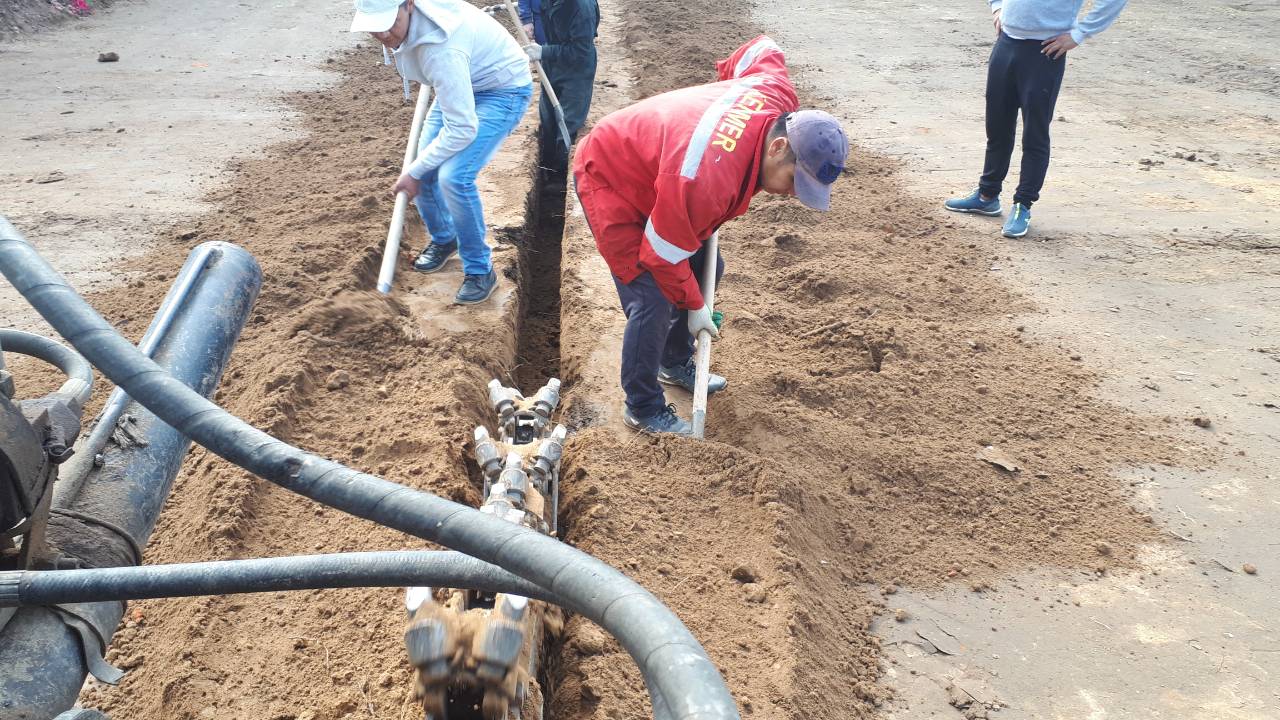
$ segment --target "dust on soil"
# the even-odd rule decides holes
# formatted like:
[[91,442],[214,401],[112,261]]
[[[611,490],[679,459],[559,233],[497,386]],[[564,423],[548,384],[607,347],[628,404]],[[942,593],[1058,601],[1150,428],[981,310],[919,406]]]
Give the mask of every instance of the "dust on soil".
[[[374,65],[367,49],[339,61],[346,80],[330,90],[298,94],[290,102],[303,115],[307,137],[272,147],[262,157],[237,164],[232,181],[208,198],[218,210],[170,233],[168,242],[140,262],[141,281],[91,297],[96,308],[133,338],[141,333],[189,248],[206,239],[229,239],[251,250],[263,268],[263,289],[215,398],[226,409],[288,442],[407,485],[477,506],[480,492],[468,479],[465,457],[472,427],[488,419],[484,385],[493,376],[505,378],[514,358],[514,304],[496,301],[500,325],[450,333],[426,333],[404,304],[373,292],[403,141],[413,110],[387,89],[389,70]],[[91,682],[80,699],[119,718],[337,718],[355,714],[397,718],[415,714],[410,670],[403,651],[403,607],[400,593],[385,588],[133,602],[108,657],[131,671],[117,689]],[[146,554],[146,563],[163,563],[377,549],[421,549],[424,543],[288,493],[195,447],[187,458]],[[494,249],[495,267],[510,278],[515,273],[515,248],[501,245]],[[419,224],[407,228],[401,268],[423,238]],[[406,297],[413,278],[400,277],[396,297]],[[522,229],[498,228],[498,238]]]
[[[988,240],[956,226],[899,185],[894,162],[859,151],[854,126],[852,168],[839,182],[830,214],[813,213],[788,200],[761,195],[750,214],[722,229],[727,271],[718,298],[729,328],[714,352],[715,367],[730,379],[729,389],[710,402],[707,443],[627,437],[608,427],[575,434],[565,456],[569,541],[629,573],[674,608],[719,664],[745,715],[772,718],[868,718],[887,695],[879,684],[879,641],[868,628],[897,587],[959,582],[976,592],[995,592],[1008,571],[1046,564],[1078,570],[1090,578],[1134,563],[1136,546],[1159,537],[1149,518],[1132,509],[1130,489],[1111,472],[1124,465],[1184,464],[1199,459],[1172,444],[1153,418],[1140,418],[1093,397],[1098,380],[1071,348],[1032,343],[1012,319],[1032,306],[989,272],[998,262]],[[637,67],[637,98],[713,78],[714,61],[758,33],[738,7],[660,0],[627,7],[623,36]],[[647,702],[640,679],[613,647],[577,640],[583,624],[570,622],[554,717],[603,718],[642,716]],[[569,302],[563,324],[592,326],[613,321],[616,309]],[[1013,458],[1022,469],[1012,474],[976,457],[989,444]],[[565,346],[562,360],[569,383],[593,348]]]

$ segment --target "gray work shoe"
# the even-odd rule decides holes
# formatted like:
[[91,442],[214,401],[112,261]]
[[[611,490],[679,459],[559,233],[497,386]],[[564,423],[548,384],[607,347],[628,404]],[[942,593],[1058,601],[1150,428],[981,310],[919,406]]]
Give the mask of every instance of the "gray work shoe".
[[464,280],[455,297],[455,303],[464,305],[481,303],[486,300],[492,295],[498,284],[495,272],[491,269],[487,274],[479,275],[465,275]]
[[[658,374],[658,379],[661,383],[682,388],[690,392],[694,391],[696,375],[696,366],[694,361],[691,357],[684,365],[680,366],[661,368]],[[727,385],[727,381],[724,377],[711,373],[708,380],[708,396],[724,389]]]
[[688,437],[692,435],[692,427],[690,423],[679,417],[674,404],[669,404],[650,417],[638,418],[628,409],[624,412],[623,419],[626,426],[638,431],[651,434],[671,434]]

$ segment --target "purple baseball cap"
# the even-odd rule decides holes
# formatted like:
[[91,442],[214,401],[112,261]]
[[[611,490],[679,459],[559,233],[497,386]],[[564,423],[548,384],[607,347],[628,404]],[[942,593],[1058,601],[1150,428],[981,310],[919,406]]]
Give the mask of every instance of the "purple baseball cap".
[[816,210],[825,211],[830,207],[831,186],[843,171],[849,148],[847,139],[839,121],[828,113],[818,110],[804,110],[790,114],[787,120],[787,133],[790,145],[796,157],[795,186],[796,197],[806,206]]

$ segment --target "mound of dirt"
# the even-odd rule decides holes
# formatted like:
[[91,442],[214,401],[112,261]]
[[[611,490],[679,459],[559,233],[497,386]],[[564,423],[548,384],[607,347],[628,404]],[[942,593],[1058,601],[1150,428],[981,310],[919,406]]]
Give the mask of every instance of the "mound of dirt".
[[[1093,574],[1132,562],[1135,546],[1156,536],[1109,471],[1117,465],[1185,462],[1147,423],[1093,398],[1096,377],[1062,349],[1025,340],[1012,318],[1032,307],[988,274],[988,241],[952,226],[896,184],[892,162],[855,150],[855,165],[837,189],[835,210],[821,217],[789,201],[765,198],[721,235],[729,270],[720,299],[730,324],[714,358],[731,387],[712,401],[708,443],[621,435],[582,401],[566,456],[563,507],[566,539],[622,569],[666,600],[706,645],[749,718],[868,719],[885,698],[872,622],[896,587],[961,582],[980,592],[998,592],[1003,572],[1048,563]],[[142,263],[144,283],[92,298],[108,317],[139,335],[188,249],[202,239],[230,239],[250,248],[264,268],[265,287],[216,398],[233,412],[309,450],[472,505],[480,500],[466,456],[471,427],[487,419],[483,388],[489,377],[507,378],[515,361],[516,302],[496,326],[424,335],[401,304],[370,294],[402,138],[410,116],[367,55],[341,61],[347,79],[335,88],[294,98],[309,135],[239,165],[233,181],[210,197],[217,211],[171,233],[170,241]],[[134,603],[110,657],[134,670],[117,689],[90,684],[84,703],[126,718],[284,718],[403,717],[415,714],[401,640],[399,593],[385,590],[347,590]],[[420,546],[415,540],[309,503],[196,449],[188,459],[145,558],[149,563]],[[626,7],[624,39],[640,69],[634,90],[641,96],[709,79],[716,59],[754,35],[745,5],[655,0]],[[647,702],[639,673],[612,641],[580,618],[569,618],[562,653],[551,658],[553,718],[642,718]],[[614,299],[572,281],[564,287],[563,327],[594,328],[616,320]],[[567,393],[591,393],[573,377],[598,346],[577,342],[561,346]],[[993,445],[1023,469],[1012,473],[976,456]],[[580,228],[566,243],[566,277],[574,277],[573,244],[591,243]]]
[[[713,361],[731,385],[710,401],[707,442],[631,438],[610,426],[576,434],[566,456],[570,541],[625,570],[670,603],[719,664],[747,717],[848,720],[874,717],[888,692],[879,684],[879,647],[870,625],[896,588],[961,583],[975,592],[997,592],[1006,573],[1044,564],[1073,569],[1088,578],[1134,562],[1137,545],[1158,538],[1148,519],[1132,508],[1128,487],[1111,473],[1119,466],[1184,463],[1193,460],[1139,418],[1092,395],[1098,379],[1071,349],[1030,342],[1014,318],[1035,308],[991,274],[991,241],[954,226],[934,207],[902,190],[893,161],[861,152],[852,123],[853,167],[838,183],[831,213],[813,213],[791,200],[761,195],[748,215],[721,228],[721,249],[728,267],[717,298],[728,324]],[[747,6],[654,0],[621,13],[640,97],[713,78],[714,61],[759,32],[746,21]],[[635,673],[613,648],[582,650],[571,621],[555,717],[582,718],[639,717],[645,712],[645,694]],[[606,291],[575,290],[562,322],[565,327],[608,327],[619,319]],[[566,287],[592,287],[598,274],[587,229],[579,219],[566,236]],[[564,344],[568,381],[596,382],[583,374],[603,346]],[[1018,466],[1013,472],[977,456],[989,446]]]
[[[480,499],[468,469],[471,428],[489,419],[484,386],[491,377],[509,378],[514,356],[517,303],[496,299],[483,315],[496,323],[427,337],[400,298],[409,298],[423,276],[400,277],[392,300],[373,291],[392,201],[390,193],[412,112],[367,49],[338,62],[346,80],[332,89],[295,95],[289,102],[303,117],[306,136],[239,163],[229,184],[210,193],[214,211],[169,232],[169,241],[140,262],[144,281],[89,298],[105,315],[134,337],[142,331],[189,248],[206,239],[231,240],[251,250],[263,268],[264,282],[257,306],[232,357],[216,400],[247,421],[303,448],[405,484],[473,505]],[[175,600],[132,603],[109,656],[133,670],[116,689],[91,682],[81,700],[118,718],[306,718],[324,720],[373,713],[380,718],[413,715],[412,682],[403,647],[401,593],[387,588]],[[297,497],[195,448],[184,465],[145,556],[147,564],[378,549],[420,549],[424,543]],[[406,230],[403,261],[424,239],[416,219]],[[498,251],[494,260],[503,274],[514,277],[515,252]],[[524,153],[534,145],[525,138],[508,141],[513,153]],[[498,238],[521,233],[518,228],[498,228]],[[532,183],[511,175],[511,185]]]

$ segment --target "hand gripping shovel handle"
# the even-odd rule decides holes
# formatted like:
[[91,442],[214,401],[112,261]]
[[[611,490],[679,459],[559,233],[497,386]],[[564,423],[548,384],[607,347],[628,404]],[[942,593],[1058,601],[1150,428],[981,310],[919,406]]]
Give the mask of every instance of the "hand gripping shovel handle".
[[[571,140],[564,117],[563,109],[549,79],[543,70],[540,61],[532,61],[535,71],[539,78],[543,91],[553,106],[562,141],[567,149],[571,147]],[[532,42],[525,31],[517,10],[514,0],[504,0],[504,4],[510,16],[521,45],[526,46]]]
[[[710,368],[712,335],[707,330],[698,333],[695,357],[696,368],[692,418],[693,437],[703,440],[704,436]],[[714,310],[716,275],[718,263],[718,231],[710,237],[705,246],[702,290],[708,313]]]
[[[377,287],[378,291],[384,295],[390,293],[402,236],[405,212],[411,199],[407,193],[399,192],[396,197],[391,221],[384,249]],[[407,145],[402,166],[402,173],[407,171],[416,158],[421,129],[430,101],[431,90],[428,86],[420,85]]]

